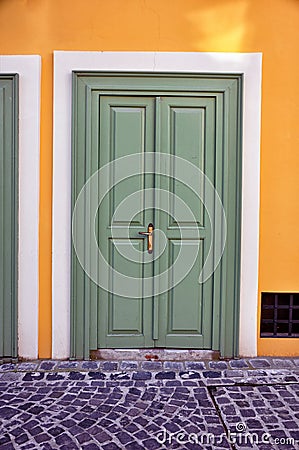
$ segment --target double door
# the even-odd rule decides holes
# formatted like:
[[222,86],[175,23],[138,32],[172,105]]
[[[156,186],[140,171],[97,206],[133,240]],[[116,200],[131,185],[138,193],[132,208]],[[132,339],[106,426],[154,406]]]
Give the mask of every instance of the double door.
[[241,111],[242,77],[238,75],[139,74],[75,72],[73,76],[73,113],[72,218],[73,232],[71,309],[72,357],[89,357],[89,351],[104,348],[127,348],[160,347],[209,349],[219,350],[223,356],[237,355],[238,339],[241,180]]
[[99,210],[98,242],[102,253],[111,270],[107,273],[108,291],[101,289],[98,295],[99,320],[98,335],[98,346],[114,348],[141,347],[211,348],[212,335],[213,291],[213,275],[203,284],[198,281],[210,247],[211,221],[204,206],[205,175],[213,181],[215,170],[215,112],[213,99],[203,97],[171,96],[101,96],[99,102],[99,142],[100,168],[115,161],[111,166],[108,183],[111,188],[101,203]]

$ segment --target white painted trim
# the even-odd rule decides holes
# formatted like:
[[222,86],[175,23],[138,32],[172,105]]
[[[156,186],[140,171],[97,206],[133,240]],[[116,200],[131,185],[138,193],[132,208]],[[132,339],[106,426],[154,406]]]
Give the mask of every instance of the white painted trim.
[[241,289],[239,350],[241,355],[252,356],[257,355],[257,322],[259,230],[260,148],[261,77],[261,67],[262,57],[261,53],[188,53],[146,52],[70,52],[56,51],[54,55],[54,109],[53,196],[53,257],[52,261],[53,279],[53,358],[67,358],[70,354],[70,290],[71,182],[71,70],[143,71],[150,72],[189,72],[244,73],[243,132],[242,226],[241,235]]
[[40,138],[40,82],[41,58],[37,55],[6,55],[0,57],[0,73],[19,73],[19,218],[18,255],[19,259],[18,274],[18,356],[25,358],[33,359],[38,357],[38,247],[39,225],[39,160]]

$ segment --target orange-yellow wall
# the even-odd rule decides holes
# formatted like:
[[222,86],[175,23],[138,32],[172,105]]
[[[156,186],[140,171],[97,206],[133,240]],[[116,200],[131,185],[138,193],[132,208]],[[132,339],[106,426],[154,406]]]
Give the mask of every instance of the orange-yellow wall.
[[[299,32],[299,0],[293,0],[62,0],[0,0],[0,54],[40,54],[42,58],[41,126],[41,147],[40,238],[40,300],[39,357],[51,356],[51,203],[52,171],[52,92],[53,50],[186,51],[263,52],[263,76],[262,107],[260,251],[259,291],[299,291],[299,179],[298,175],[299,161],[299,61],[298,54]],[[276,340],[259,339],[259,354],[299,354],[298,340],[284,339]]]

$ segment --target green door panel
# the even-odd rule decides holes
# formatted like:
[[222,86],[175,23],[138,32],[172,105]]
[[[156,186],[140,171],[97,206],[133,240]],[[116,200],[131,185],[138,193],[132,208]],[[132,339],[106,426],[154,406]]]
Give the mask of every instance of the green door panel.
[[[164,347],[211,348],[212,338],[213,278],[209,279],[203,286],[198,283],[200,272],[208,254],[210,241],[210,222],[203,204],[199,199],[200,195],[204,196],[203,180],[198,177],[198,187],[197,192],[193,192],[188,186],[177,180],[177,168],[174,164],[170,169],[167,177],[159,177],[156,186],[178,196],[170,202],[170,215],[157,213],[157,219],[168,240],[167,250],[159,259],[159,273],[164,271],[171,267],[168,283],[171,287],[171,279],[176,279],[175,274],[176,266],[175,262],[181,247],[186,251],[186,267],[192,257],[192,246],[198,246],[199,250],[197,258],[190,271],[180,283],[159,298],[159,334],[156,345]],[[183,158],[194,165],[208,176],[210,180],[214,182],[215,161],[215,148],[216,122],[215,118],[216,104],[215,98],[197,97],[161,97],[159,102],[160,108],[160,151]],[[194,217],[193,222],[185,217],[185,211],[176,204],[176,198],[184,199],[185,204],[190,208]],[[198,242],[194,241],[194,228],[198,228]]]
[[[146,209],[144,193],[144,189],[153,188],[153,175],[148,176],[141,173],[114,185],[119,175],[115,167],[108,182],[109,186],[113,186],[100,206],[99,211],[99,221],[98,242],[105,259],[113,269],[129,277],[139,278],[138,290],[140,297],[132,299],[115,295],[114,283],[116,283],[112,270],[110,274],[110,293],[100,289],[98,300],[99,321],[98,334],[98,347],[140,347],[153,345],[151,333],[152,313],[152,299],[143,298],[143,278],[152,276],[153,270],[152,264],[144,264],[145,240],[137,233],[146,229],[148,223],[152,221],[152,210]],[[99,128],[99,158],[101,167],[114,159],[129,155],[154,151],[154,100],[150,98],[135,97],[101,96],[99,100],[100,104],[100,122],[94,125]],[[136,198],[138,212],[134,217],[130,216],[127,209],[122,210],[116,216],[117,207],[133,193],[137,193]],[[129,260],[121,255],[130,249],[131,244],[137,251],[139,258],[136,262]],[[129,228],[129,236],[126,235]],[[117,250],[123,250],[122,254]],[[140,162],[141,168],[144,163]]]
[[17,141],[18,103],[18,75],[0,75],[0,358],[12,358],[17,356],[17,250],[18,212],[18,164]]
[[[81,226],[82,246],[89,242],[88,237],[95,233],[98,247],[110,268],[107,272],[95,261],[96,269],[105,279],[106,290],[97,286],[86,274],[72,249],[71,349],[73,358],[88,358],[90,351],[99,348],[129,348],[152,347],[197,348],[219,350],[224,357],[237,355],[238,347],[241,181],[241,119],[242,75],[189,74],[86,73],[74,72],[73,78],[72,208],[82,188],[92,175],[115,159],[124,158],[121,165],[113,166],[105,179],[101,177],[93,192],[88,192],[84,201],[88,205],[92,199],[105,194],[97,212],[95,223],[84,222]],[[192,179],[194,191],[179,179],[180,169],[178,159],[162,168],[158,158],[146,159],[146,154],[156,152],[183,159],[205,174],[217,191],[225,211],[227,224],[225,249],[220,262],[210,277],[202,284],[198,282],[201,271],[210,252],[216,255],[215,245],[212,241],[219,204],[214,197],[209,213],[204,205],[208,193],[205,178],[199,175]],[[165,238],[165,248],[157,258],[157,248],[150,256],[147,251],[147,240],[138,233],[146,230],[150,222],[154,224],[154,248],[156,232],[162,233]],[[123,295],[117,273],[136,280],[134,298]],[[126,157],[139,154],[133,177],[116,182],[130,163]],[[166,287],[162,294],[155,295],[154,277],[165,272],[168,276],[162,280]],[[186,275],[178,284],[175,280],[179,277],[177,261],[182,252],[187,269]],[[121,207],[133,196],[136,214],[130,213],[130,208]],[[167,213],[159,207],[165,202],[165,191],[168,198]],[[149,284],[144,280],[150,280],[151,295],[147,295]],[[193,262],[194,249],[199,249]]]

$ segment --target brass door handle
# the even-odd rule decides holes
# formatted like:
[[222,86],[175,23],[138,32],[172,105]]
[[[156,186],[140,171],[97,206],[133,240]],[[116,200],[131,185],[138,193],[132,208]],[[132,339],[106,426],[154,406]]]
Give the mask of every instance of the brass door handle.
[[153,249],[153,237],[152,233],[154,229],[154,227],[152,223],[151,222],[148,226],[148,231],[146,232],[139,232],[139,234],[145,237],[146,235],[147,237],[147,241],[148,253],[152,253]]

